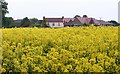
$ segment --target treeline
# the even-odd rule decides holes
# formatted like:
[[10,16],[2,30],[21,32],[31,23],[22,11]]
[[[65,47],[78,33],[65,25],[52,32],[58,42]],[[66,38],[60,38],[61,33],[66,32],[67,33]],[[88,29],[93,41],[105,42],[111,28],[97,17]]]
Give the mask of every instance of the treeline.
[[15,20],[11,17],[5,17],[4,22],[5,23],[1,26],[9,28],[14,27],[45,27],[41,24],[43,23],[42,20],[38,20],[37,18],[33,18],[29,19],[30,18],[26,17],[22,19]]

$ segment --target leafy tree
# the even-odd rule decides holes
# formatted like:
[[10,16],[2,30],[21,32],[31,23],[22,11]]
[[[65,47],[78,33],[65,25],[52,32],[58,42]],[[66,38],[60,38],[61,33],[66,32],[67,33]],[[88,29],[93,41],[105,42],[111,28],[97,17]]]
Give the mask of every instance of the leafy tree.
[[117,22],[113,20],[112,20],[108,22],[112,23],[117,24]]
[[30,19],[30,21],[32,24],[36,24],[38,21],[38,19],[37,18],[34,18]]
[[83,18],[88,18],[88,16],[87,15],[83,15]]
[[3,25],[10,25],[5,23],[7,22],[7,21],[5,17],[6,14],[9,13],[7,5],[9,4],[3,0],[0,1],[2,8],[2,19],[3,27],[6,27]]
[[73,18],[82,17],[80,15],[75,15],[75,17]]
[[6,14],[9,13],[7,5],[9,4],[3,0],[1,3],[2,5],[2,14],[4,18]]
[[44,16],[43,19],[42,26],[44,27],[48,27],[46,23],[46,18]]
[[114,24],[112,25],[119,26],[120,26],[120,23],[117,22],[113,20],[107,22],[112,23]]
[[38,24],[39,20],[37,18],[34,18],[30,19],[30,20],[32,28],[34,26],[38,27],[39,26],[39,22]]
[[21,23],[21,27],[29,27],[31,24],[30,19],[29,21],[28,17],[27,17],[23,18],[23,19]]
[[4,23],[3,27],[12,27],[13,23],[13,18],[11,17],[5,17],[3,18],[4,20],[3,19]]

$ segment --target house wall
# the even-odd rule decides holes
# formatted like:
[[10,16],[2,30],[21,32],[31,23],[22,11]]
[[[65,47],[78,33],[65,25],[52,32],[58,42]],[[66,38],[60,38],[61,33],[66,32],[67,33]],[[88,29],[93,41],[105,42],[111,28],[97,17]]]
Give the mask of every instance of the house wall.
[[46,22],[49,26],[50,27],[64,27],[64,26],[63,22]]

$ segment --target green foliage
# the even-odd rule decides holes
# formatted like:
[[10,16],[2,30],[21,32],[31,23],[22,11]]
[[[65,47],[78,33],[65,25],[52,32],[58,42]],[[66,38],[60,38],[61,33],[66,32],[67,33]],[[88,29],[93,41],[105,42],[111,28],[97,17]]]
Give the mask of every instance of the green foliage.
[[37,27],[39,23],[39,20],[36,18],[32,18],[31,20],[30,18],[31,26],[36,26]]
[[83,15],[83,18],[88,18],[88,16],[87,15]]
[[42,27],[48,27],[48,25],[46,23],[46,19],[47,18],[43,17]]
[[21,27],[29,27],[31,24],[30,19],[29,21],[28,17],[27,17],[23,18],[23,19],[21,23]]
[[9,13],[7,5],[9,4],[3,0],[4,1],[0,1],[2,5],[2,15],[4,18],[6,14]]
[[120,23],[116,22],[118,21],[110,20],[112,21],[107,21],[113,24],[115,26],[120,26]]
[[80,15],[75,15],[75,17],[73,18],[82,17]]
[[34,24],[33,27],[40,27],[40,25],[38,24]]
[[3,22],[3,27],[12,27],[13,23],[13,18],[11,17],[4,17],[3,20],[4,24]]
[[6,14],[9,13],[8,9],[7,5],[8,7],[8,3],[3,0],[4,1],[0,1],[2,5],[2,22],[3,26],[2,24],[3,27],[8,27],[10,25],[10,21],[9,18],[5,17]]

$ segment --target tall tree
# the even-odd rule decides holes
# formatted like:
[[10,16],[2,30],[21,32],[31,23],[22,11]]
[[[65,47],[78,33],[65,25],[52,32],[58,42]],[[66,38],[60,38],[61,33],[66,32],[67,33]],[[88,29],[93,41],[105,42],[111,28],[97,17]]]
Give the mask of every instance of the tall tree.
[[9,4],[3,0],[0,1],[2,8],[2,18],[3,28],[5,24],[6,25],[9,25],[5,23],[7,22],[5,15],[8,13],[9,13],[7,5]]
[[83,15],[83,18],[88,18],[88,16],[87,15]]
[[3,0],[1,1],[2,7],[2,15],[4,18],[6,14],[9,13],[8,9],[7,5],[8,7],[8,3]]
[[46,20],[46,18],[44,16],[43,19],[42,25],[43,27],[47,27]]
[[73,18],[82,17],[80,15],[75,15],[75,17]]
[[21,22],[21,27],[29,27],[31,24],[30,19],[29,21],[28,17],[27,17],[23,18],[23,20]]

